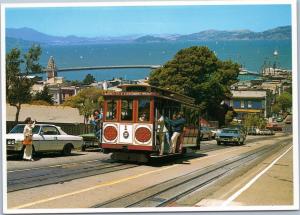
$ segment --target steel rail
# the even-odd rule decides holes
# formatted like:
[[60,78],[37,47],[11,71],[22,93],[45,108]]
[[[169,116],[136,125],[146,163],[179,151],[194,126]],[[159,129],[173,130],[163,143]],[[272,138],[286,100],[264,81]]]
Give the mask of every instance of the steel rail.
[[115,207],[162,207],[167,205],[207,185],[212,183],[231,172],[237,169],[244,164],[248,164],[255,161],[263,156],[267,156],[274,152],[279,150],[285,146],[285,145],[281,143],[288,141],[286,140],[282,140],[271,146],[263,146],[259,148],[230,159],[225,160],[218,163],[190,173],[159,184],[154,185],[143,190],[122,196],[93,206],[93,208],[106,207],[104,208]]

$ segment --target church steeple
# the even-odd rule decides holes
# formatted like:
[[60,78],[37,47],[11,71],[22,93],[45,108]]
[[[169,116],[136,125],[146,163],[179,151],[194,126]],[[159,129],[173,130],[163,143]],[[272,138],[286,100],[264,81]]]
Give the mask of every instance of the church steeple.
[[55,63],[54,60],[53,56],[52,55],[49,59],[47,67],[47,74],[48,80],[52,78],[58,77],[57,76],[57,68]]

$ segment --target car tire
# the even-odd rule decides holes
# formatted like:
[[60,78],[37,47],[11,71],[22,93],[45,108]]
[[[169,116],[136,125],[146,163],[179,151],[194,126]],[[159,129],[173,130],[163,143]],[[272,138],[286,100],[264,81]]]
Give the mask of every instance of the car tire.
[[66,144],[63,149],[62,154],[65,155],[71,155],[71,154],[73,147],[71,144]]

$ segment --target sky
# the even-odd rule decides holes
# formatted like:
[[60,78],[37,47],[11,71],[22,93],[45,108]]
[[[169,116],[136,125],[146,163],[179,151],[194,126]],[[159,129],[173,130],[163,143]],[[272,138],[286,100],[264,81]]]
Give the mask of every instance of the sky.
[[107,36],[141,35],[152,34],[188,34],[210,29],[221,30],[239,30],[246,29],[258,32],[266,30],[280,26],[291,25],[291,5],[201,5],[199,6],[161,6],[97,7],[74,7],[52,8],[6,8],[5,14],[6,28],[16,28],[29,27],[46,34],[58,36],[65,36],[72,35],[88,37]]

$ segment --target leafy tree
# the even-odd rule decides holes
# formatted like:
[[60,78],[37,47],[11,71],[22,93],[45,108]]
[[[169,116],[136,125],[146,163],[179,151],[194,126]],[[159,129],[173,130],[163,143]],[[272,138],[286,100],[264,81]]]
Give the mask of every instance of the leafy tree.
[[38,72],[42,69],[38,62],[41,51],[40,46],[32,46],[26,54],[21,59],[21,51],[16,48],[12,49],[9,53],[6,54],[6,99],[9,104],[16,107],[17,111],[16,112],[15,122],[17,123],[19,119],[19,115],[21,108],[22,104],[30,102],[32,97],[31,92],[31,88],[34,82],[25,76],[24,77],[24,72],[21,71],[21,67],[24,62],[26,64],[24,65],[25,71],[25,75],[34,72]]
[[262,117],[261,117],[257,114],[247,114],[247,115],[244,120],[244,124],[246,128],[252,127],[265,128],[267,123],[265,119]]
[[239,72],[239,65],[230,61],[220,61],[213,52],[206,47],[193,46],[189,48],[183,49],[178,52],[171,61],[169,61],[161,68],[154,70],[150,75],[149,80],[149,84],[171,90],[195,98],[198,105],[202,108],[203,112],[207,112],[211,119],[216,119],[215,112],[220,110],[220,103],[226,98],[230,97],[231,95],[229,86],[236,82]]
[[279,106],[280,105],[276,103],[272,105],[272,112],[276,114],[277,114],[281,111],[281,107]]
[[83,81],[83,84],[88,85],[89,85],[95,82],[95,80],[94,76],[90,75],[92,74],[87,74]]
[[234,112],[232,111],[227,111],[226,115],[225,116],[225,125],[229,125],[232,121],[234,117]]
[[274,104],[277,104],[283,112],[285,112],[290,108],[292,107],[292,96],[291,94],[287,92],[283,92],[282,94],[276,97],[276,103]]
[[34,95],[33,100],[37,100],[44,101],[51,105],[53,105],[54,104],[53,97],[49,92],[49,89],[46,85],[41,92],[38,92]]
[[82,90],[76,95],[68,98],[63,104],[65,106],[70,106],[78,109],[80,114],[84,116],[84,124],[88,123],[88,118],[92,115],[93,111],[103,105],[103,99],[102,95],[103,91],[99,89],[93,87],[91,88],[87,88]]

